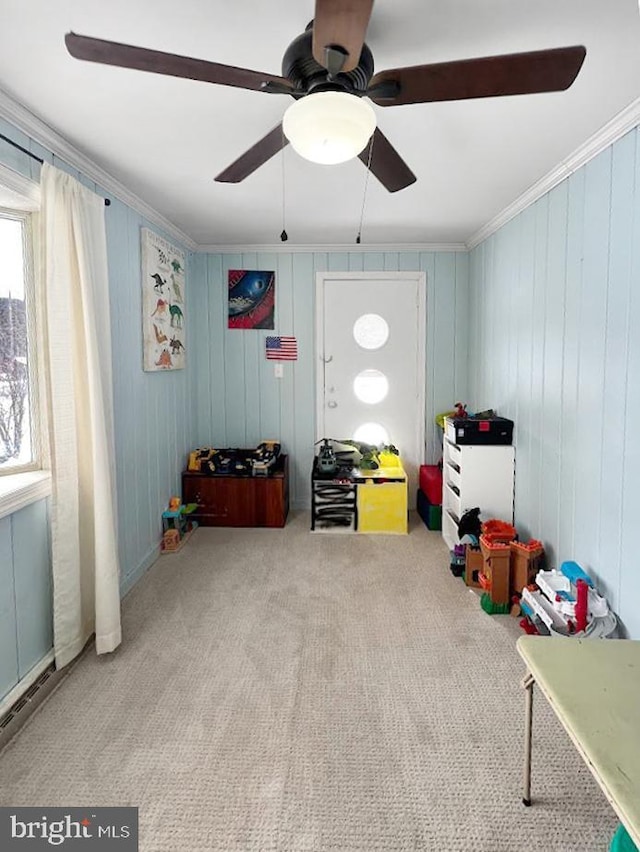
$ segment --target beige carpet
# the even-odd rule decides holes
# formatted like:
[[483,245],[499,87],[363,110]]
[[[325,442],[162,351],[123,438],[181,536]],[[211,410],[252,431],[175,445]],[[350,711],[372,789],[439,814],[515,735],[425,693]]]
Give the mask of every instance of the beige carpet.
[[521,805],[523,698],[519,684],[524,669],[513,645],[520,632],[512,618],[484,615],[474,594],[448,571],[448,555],[439,535],[414,522],[409,537],[309,534],[307,514],[295,516],[284,530],[199,529],[182,552],[161,558],[124,601],[124,646],[108,659],[87,654],[0,756],[0,805],[135,805],[140,807],[141,849],[150,852],[205,850],[267,852],[372,852],[486,850],[558,852],[605,852],[616,823],[613,813],[542,698],[535,703],[533,808]]

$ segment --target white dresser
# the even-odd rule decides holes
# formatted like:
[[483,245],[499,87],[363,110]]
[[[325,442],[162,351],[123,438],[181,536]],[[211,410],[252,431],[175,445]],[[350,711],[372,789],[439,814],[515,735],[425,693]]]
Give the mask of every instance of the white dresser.
[[460,517],[466,510],[480,507],[482,520],[497,518],[513,524],[515,460],[514,447],[501,445],[456,445],[445,436],[443,443],[443,480],[442,535],[450,550],[458,543],[457,527]]

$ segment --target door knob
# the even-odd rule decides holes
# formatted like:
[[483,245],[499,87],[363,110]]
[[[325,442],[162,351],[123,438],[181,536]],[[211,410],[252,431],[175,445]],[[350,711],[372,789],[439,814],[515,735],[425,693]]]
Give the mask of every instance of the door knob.
[[327,403],[328,408],[329,408],[333,409],[337,407],[337,402],[336,402],[332,400]]

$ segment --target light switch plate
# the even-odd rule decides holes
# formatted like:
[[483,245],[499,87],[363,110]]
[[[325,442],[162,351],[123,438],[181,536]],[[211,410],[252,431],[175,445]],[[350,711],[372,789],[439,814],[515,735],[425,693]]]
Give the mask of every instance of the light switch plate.
[[279,379],[283,378],[283,364],[281,363],[276,363],[274,366],[274,372],[275,378],[279,378]]

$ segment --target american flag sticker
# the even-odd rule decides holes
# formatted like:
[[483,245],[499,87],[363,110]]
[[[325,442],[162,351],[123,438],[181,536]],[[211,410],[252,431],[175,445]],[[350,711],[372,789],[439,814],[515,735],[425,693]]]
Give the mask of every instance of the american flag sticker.
[[265,343],[266,359],[279,361],[292,360],[297,360],[297,339],[293,336],[268,336]]

